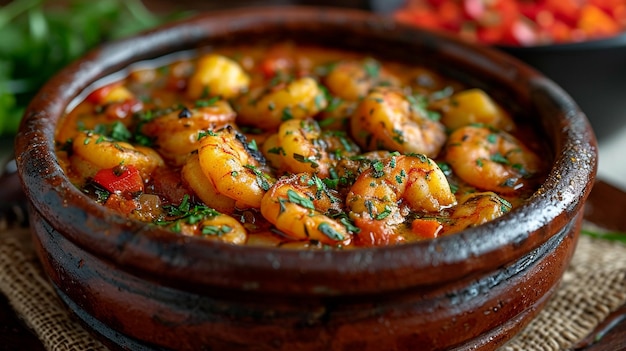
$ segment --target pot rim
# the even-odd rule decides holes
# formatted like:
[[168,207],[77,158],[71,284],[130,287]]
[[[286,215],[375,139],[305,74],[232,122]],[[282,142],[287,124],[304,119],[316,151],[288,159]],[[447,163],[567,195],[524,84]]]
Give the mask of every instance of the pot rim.
[[[323,295],[400,289],[423,284],[432,284],[505,265],[535,249],[555,233],[563,229],[580,210],[593,184],[597,166],[597,147],[594,135],[584,114],[561,88],[526,65],[491,48],[472,46],[453,37],[398,24],[386,17],[357,10],[295,6],[246,8],[205,13],[121,40],[101,46],[62,70],[43,87],[26,110],[16,141],[16,158],[22,185],[33,210],[39,212],[51,225],[79,247],[123,269],[147,275],[156,280],[192,286],[221,286],[232,289],[287,292],[312,292]],[[403,245],[339,251],[306,251],[232,245],[177,235],[164,230],[129,220],[87,198],[65,176],[55,156],[54,134],[57,120],[71,101],[94,81],[119,70],[139,59],[163,55],[171,50],[180,51],[215,38],[231,36],[260,28],[316,28],[320,26],[344,29],[351,34],[361,34],[422,47],[453,58],[462,57],[470,61],[470,65],[508,81],[524,78],[530,99],[547,111],[558,114],[552,122],[555,162],[545,182],[526,203],[494,221],[449,236]],[[271,284],[262,282],[257,277],[269,272],[280,272]],[[376,278],[364,283],[360,280],[364,276]],[[340,278],[328,282],[328,273]]]

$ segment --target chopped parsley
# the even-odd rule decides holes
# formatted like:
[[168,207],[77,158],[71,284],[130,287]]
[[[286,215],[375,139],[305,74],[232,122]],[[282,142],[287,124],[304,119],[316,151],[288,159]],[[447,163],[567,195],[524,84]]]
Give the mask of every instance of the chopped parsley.
[[221,99],[217,96],[207,99],[196,100],[195,105],[197,107],[206,107],[213,106],[216,102],[220,100]]
[[379,160],[375,160],[371,165],[372,171],[373,169],[372,176],[375,178],[379,178],[383,176],[384,176],[384,163]]
[[392,213],[392,209],[387,205],[385,205],[383,212],[379,213],[375,218],[377,220],[381,220],[386,218]]
[[281,120],[284,121],[290,120],[294,118],[291,110],[289,107],[285,107],[282,111]]
[[201,230],[201,234],[205,236],[216,236],[220,237],[229,233],[233,230],[233,228],[227,225],[206,225],[208,226],[203,226]]
[[326,222],[323,222],[318,225],[318,230],[328,237],[333,240],[339,241],[344,239],[344,235],[334,229],[330,224]]
[[363,68],[367,75],[371,78],[378,78],[380,74],[381,67],[380,63],[376,60],[372,58],[368,58],[364,60],[363,64]]
[[243,166],[248,169],[249,169],[255,174],[257,183],[262,190],[266,191],[270,189],[271,185],[268,180],[269,176],[264,173],[257,168],[257,167],[253,165],[248,164]]
[[218,134],[211,130],[203,130],[205,131],[201,131],[198,133],[198,137],[197,140],[199,140],[207,136],[217,136]]
[[288,201],[295,204],[299,205],[303,207],[311,210],[315,210],[315,208],[314,204],[311,199],[305,196],[303,196],[299,194],[295,191],[291,189],[287,190]]
[[511,164],[510,163],[510,161],[504,156],[498,152],[497,152],[492,155],[491,154],[490,160],[497,163],[507,165]]
[[176,232],[180,232],[180,228],[181,224],[188,224],[192,225],[198,223],[204,219],[216,217],[221,213],[207,206],[203,205],[192,204],[189,199],[189,195],[185,195],[179,205],[164,205],[163,208],[165,212],[165,217],[160,218],[155,221],[155,224],[164,226],[171,225],[171,229]]
[[294,159],[299,162],[304,163],[310,163],[312,168],[317,168],[320,166],[319,165],[316,161],[315,157],[306,157],[300,154],[298,154],[294,153],[293,156]]
[[267,152],[271,154],[275,154],[279,155],[286,156],[286,154],[283,148],[281,147],[274,147],[267,150]]

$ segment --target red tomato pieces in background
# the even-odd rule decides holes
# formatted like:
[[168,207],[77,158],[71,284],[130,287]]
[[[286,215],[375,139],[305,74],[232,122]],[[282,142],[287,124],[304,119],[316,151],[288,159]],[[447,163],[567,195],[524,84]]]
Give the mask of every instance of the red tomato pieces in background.
[[110,192],[127,196],[132,196],[132,195],[143,191],[144,187],[144,183],[139,171],[137,168],[131,165],[125,166],[122,165],[111,168],[99,170],[93,178],[93,181],[97,183]]
[[603,37],[610,36],[620,31],[620,28],[617,22],[608,14],[599,8],[593,5],[585,5],[581,10],[581,14],[579,19],[577,25],[588,37]]
[[484,44],[498,44],[524,46],[571,42],[611,37],[624,31],[626,27],[626,0],[456,0],[408,0],[403,7],[395,11],[395,17],[398,21],[424,28],[457,33],[463,39]]

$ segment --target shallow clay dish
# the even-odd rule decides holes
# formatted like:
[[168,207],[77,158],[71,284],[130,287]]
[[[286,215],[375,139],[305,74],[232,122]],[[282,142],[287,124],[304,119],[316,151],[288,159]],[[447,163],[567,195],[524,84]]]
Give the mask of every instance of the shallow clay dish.
[[[45,86],[28,108],[16,141],[17,160],[23,187],[30,201],[34,243],[45,270],[63,301],[93,332],[110,346],[129,349],[232,350],[343,350],[494,349],[515,335],[539,310],[555,290],[575,248],[585,200],[593,184],[596,168],[596,141],[587,121],[575,103],[556,85],[528,67],[502,54],[411,28],[398,26],[389,20],[358,11],[303,8],[274,9],[266,8],[210,13],[133,38],[103,46],[62,71]],[[431,65],[453,78],[486,90],[515,109],[517,114],[535,124],[547,141],[545,156],[555,161],[546,181],[527,203],[493,222],[449,236],[401,246],[343,251],[299,251],[229,245],[180,236],[124,218],[88,199],[68,181],[57,161],[53,136],[56,124],[70,102],[91,83],[136,61],[201,46],[253,41],[262,38],[290,39],[371,52],[386,57]]]

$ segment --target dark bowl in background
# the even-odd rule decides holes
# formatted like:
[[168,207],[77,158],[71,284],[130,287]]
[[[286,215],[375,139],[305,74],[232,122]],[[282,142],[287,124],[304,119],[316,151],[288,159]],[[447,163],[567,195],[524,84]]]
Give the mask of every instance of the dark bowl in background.
[[[102,46],[61,71],[45,85],[28,107],[15,143],[17,167],[29,204],[34,246],[45,271],[61,299],[96,336],[113,348],[139,350],[179,349],[184,350],[362,350],[471,349],[491,350],[501,346],[531,320],[556,290],[576,246],[585,201],[593,185],[597,164],[597,144],[589,123],[574,101],[559,87],[532,68],[497,51],[398,24],[387,18],[362,11],[297,7],[245,9],[208,13],[127,39]],[[471,86],[482,88],[537,128],[547,142],[544,156],[554,162],[545,181],[526,203],[494,221],[448,236],[400,246],[338,251],[303,251],[231,245],[194,237],[185,237],[126,218],[92,201],[67,179],[55,154],[54,130],[68,105],[95,81],[121,70],[135,62],[208,45],[248,42],[271,38],[286,39],[365,51],[387,58],[425,64]]]
[[525,47],[500,46],[499,49],[518,58],[534,67],[559,84],[577,103],[588,117],[598,139],[602,141],[626,126],[626,33],[612,38],[573,43]]

